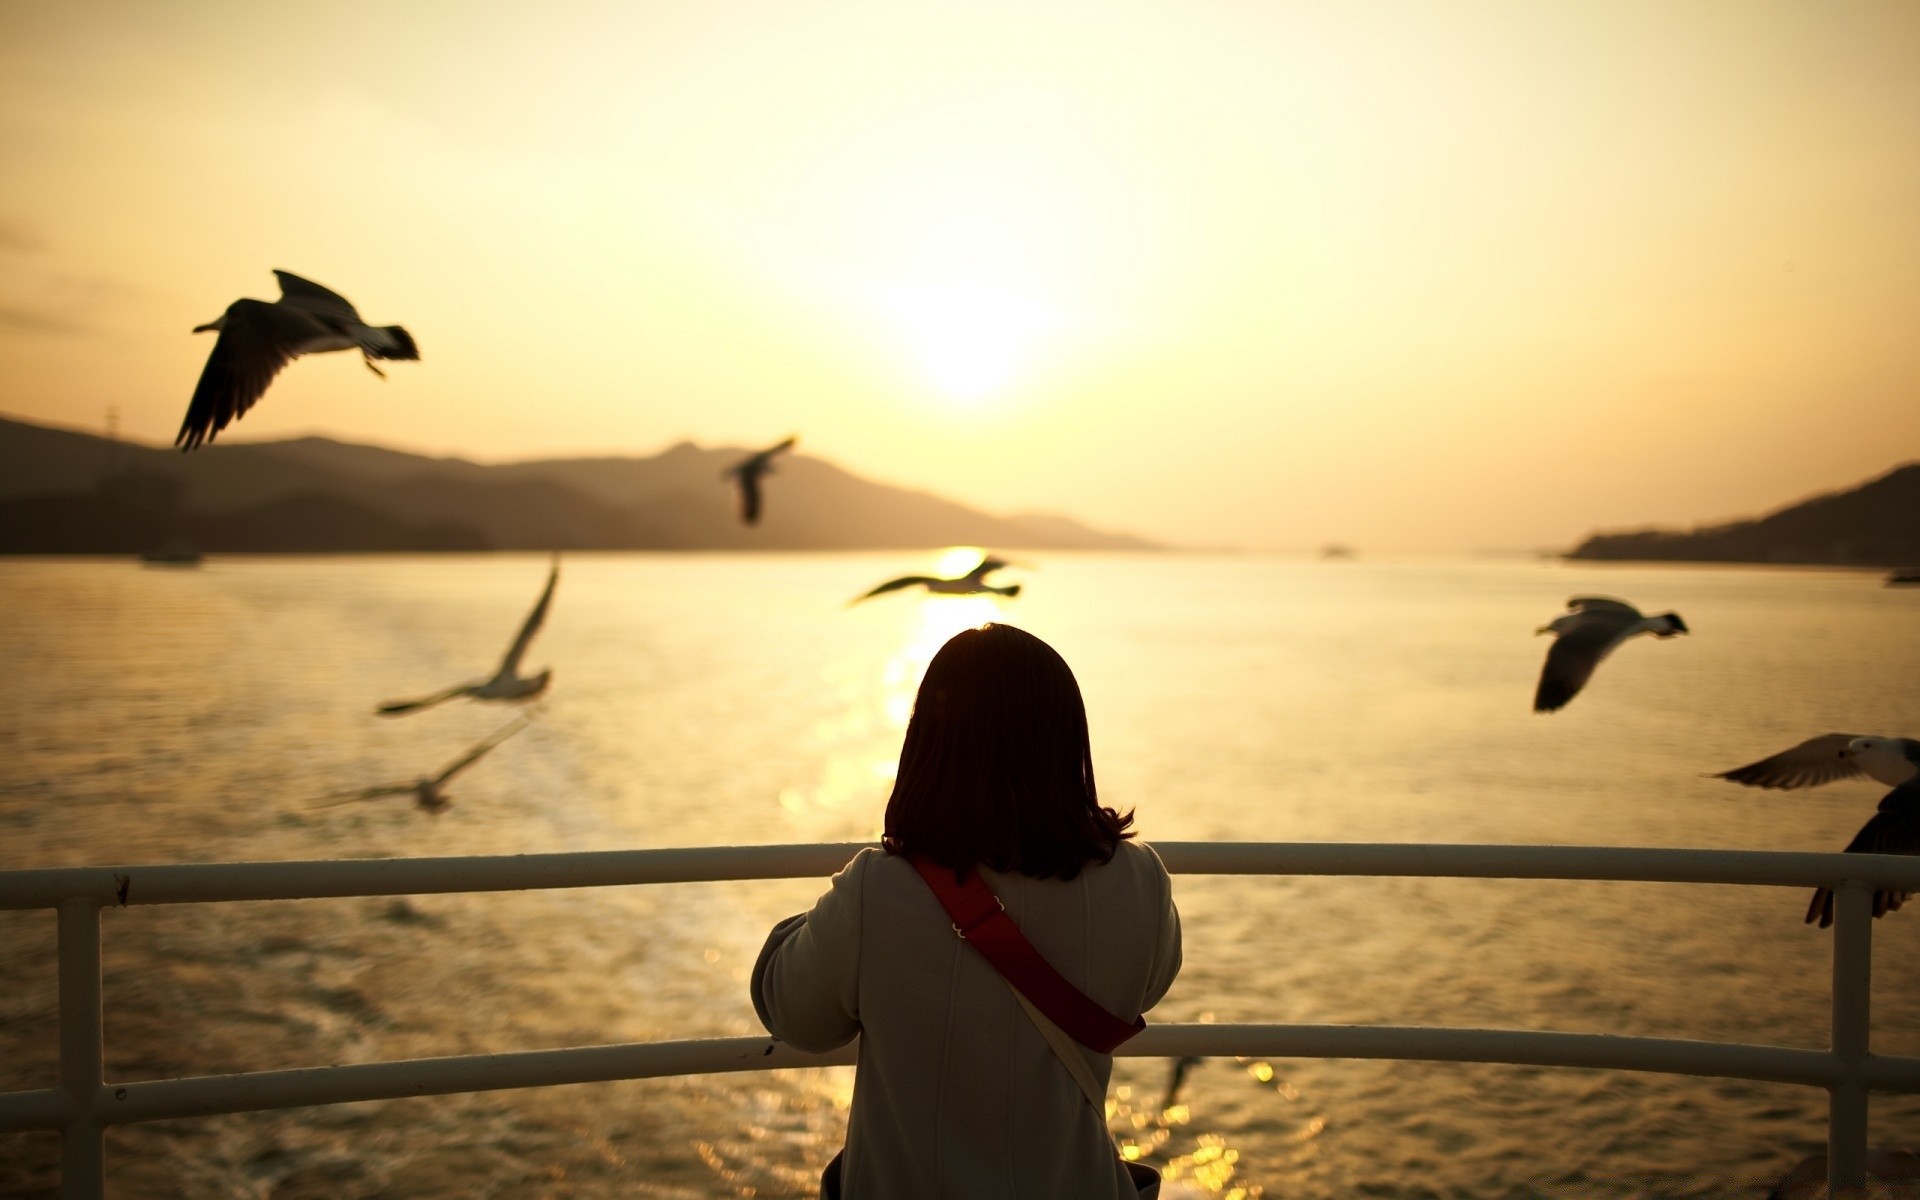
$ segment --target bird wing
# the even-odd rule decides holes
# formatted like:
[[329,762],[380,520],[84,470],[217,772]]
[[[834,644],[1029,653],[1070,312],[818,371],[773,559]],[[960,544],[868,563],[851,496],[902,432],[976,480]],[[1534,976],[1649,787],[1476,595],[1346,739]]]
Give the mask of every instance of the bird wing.
[[1863,773],[1857,761],[1848,754],[1848,744],[1858,735],[1846,733],[1831,733],[1811,738],[1789,749],[1749,764],[1719,773],[1714,776],[1747,786],[1774,789],[1791,789],[1820,786],[1837,780],[1859,776]]
[[359,324],[364,324],[353,305],[343,297],[323,286],[283,270],[276,269],[274,273],[279,283],[282,294],[282,304],[295,308],[329,315]]
[[388,716],[395,716],[424,709],[473,691],[476,685],[469,683],[455,686],[414,700],[391,702],[381,705],[376,711],[377,715]]
[[531,723],[523,718],[505,726],[477,744],[459,759],[447,766],[433,781],[436,786],[444,785],[455,775],[478,760],[498,745],[525,729]]
[[557,582],[559,565],[556,557],[541,596],[526,619],[502,661],[499,674],[505,676],[517,674],[520,661],[532,640],[542,626],[547,615]]
[[1536,690],[1534,712],[1552,712],[1564,707],[1584,686],[1599,663],[1617,643],[1625,621],[1591,620],[1557,636],[1546,657]]
[[[1880,802],[1877,813],[1864,824],[1842,852],[1851,853],[1920,855],[1920,786],[1905,785],[1892,791]],[[1805,920],[1826,929],[1833,922],[1833,892],[1821,887],[1814,892]],[[1912,893],[1895,889],[1879,889],[1873,896],[1873,916],[1879,917],[1902,906]]]
[[331,794],[307,806],[311,809],[318,809],[342,806],[346,804],[395,795],[410,794],[416,790],[416,784],[399,784],[368,788],[355,792],[347,792]]
[[1610,609],[1582,611],[1580,624],[1553,638],[1546,662],[1540,669],[1540,685],[1534,689],[1534,712],[1555,712],[1571,701],[1594,675],[1594,668],[1620,644],[1620,634],[1640,618],[1638,612],[1633,616]]
[[930,584],[938,581],[932,577],[919,575],[909,575],[892,579],[877,586],[868,592],[854,598],[850,603],[854,603],[886,593],[912,586]]
[[222,321],[218,339],[203,369],[175,443],[188,451],[207,441],[248,410],[258,401],[276,375],[311,344],[331,333],[311,315],[279,305],[244,298],[230,305]]
[[771,470],[771,459],[776,455],[792,447],[797,441],[797,436],[790,436],[782,441],[748,456],[724,471],[722,475],[757,475]]
[[761,511],[761,494],[759,486],[759,472],[743,466],[735,471],[740,499],[741,518],[744,523],[750,525],[756,524]]
[[1585,613],[1598,613],[1609,612],[1631,617],[1635,621],[1640,620],[1643,614],[1633,605],[1617,598],[1601,596],[1577,596],[1569,599],[1567,608],[1571,611]]

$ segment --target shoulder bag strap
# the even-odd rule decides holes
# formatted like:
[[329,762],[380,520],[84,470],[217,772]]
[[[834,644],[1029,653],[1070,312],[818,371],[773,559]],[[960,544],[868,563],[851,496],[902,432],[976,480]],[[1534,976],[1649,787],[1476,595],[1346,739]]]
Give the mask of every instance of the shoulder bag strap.
[[1096,1080],[1091,1068],[1075,1043],[1060,1027],[1050,1020],[1024,995],[1008,981],[1008,986],[1014,997],[1070,1073],[1104,1126],[1107,1119],[1104,1090]]
[[908,858],[947,911],[956,934],[971,945],[999,971],[1019,996],[1077,1042],[1106,1054],[1146,1027],[1142,1017],[1129,1022],[1113,1015],[1066,979],[1032,946],[976,870],[969,869],[964,879],[956,883],[953,871],[917,855]]

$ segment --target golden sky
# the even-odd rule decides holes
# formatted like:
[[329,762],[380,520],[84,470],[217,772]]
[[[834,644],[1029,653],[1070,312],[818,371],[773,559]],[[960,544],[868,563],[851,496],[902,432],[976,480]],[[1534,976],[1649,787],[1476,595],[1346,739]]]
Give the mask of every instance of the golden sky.
[[552,0],[503,16],[474,3],[12,3],[0,11],[0,412],[96,429],[114,406],[128,435],[170,442],[213,338],[188,332],[242,295],[273,299],[276,266],[343,291],[371,322],[405,324],[423,351],[381,383],[346,353],[296,362],[227,438],[325,434],[489,461],[573,453],[652,453],[676,441],[758,446],[798,431],[804,453],[1001,512],[1046,510],[1185,543],[1455,550],[1566,545],[1596,526],[1692,522],[1762,509],[1920,457],[1920,3],[1887,3],[1253,3],[584,2]]

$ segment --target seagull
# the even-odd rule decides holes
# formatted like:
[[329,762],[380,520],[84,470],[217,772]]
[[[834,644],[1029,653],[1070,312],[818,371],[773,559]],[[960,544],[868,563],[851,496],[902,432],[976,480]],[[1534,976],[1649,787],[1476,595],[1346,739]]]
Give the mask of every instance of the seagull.
[[1159,1105],[1159,1110],[1163,1115],[1177,1103],[1180,1091],[1191,1069],[1206,1060],[1200,1056],[1183,1056],[1171,1060],[1171,1064],[1168,1082]]
[[902,576],[883,583],[850,601],[850,605],[878,595],[916,585],[924,586],[929,593],[951,595],[991,593],[1009,597],[1017,596],[1022,588],[1020,584],[997,586],[986,583],[983,576],[1014,564],[994,556],[986,556],[966,574],[950,578],[915,575]]
[[[1843,852],[1920,855],[1920,739],[1832,733],[1814,737],[1776,755],[1715,775],[1746,786],[1774,789],[1797,789],[1865,775],[1892,788]],[[1833,895],[1829,888],[1818,888],[1814,894],[1804,920],[1826,929],[1833,921]],[[1874,894],[1873,916],[1878,917],[1901,907],[1911,893],[1886,888]]]
[[739,489],[741,506],[741,518],[744,524],[753,525],[757,523],[761,508],[760,478],[773,472],[772,458],[796,445],[797,436],[790,436],[782,441],[756,453],[727,469],[722,476],[735,478]]
[[1579,693],[1601,660],[1628,638],[1646,632],[1662,639],[1690,632],[1678,614],[1670,612],[1647,618],[1629,603],[1609,597],[1588,596],[1570,598],[1567,612],[1535,632],[1557,635],[1543,666],[1534,701],[1534,712],[1557,712]]
[[350,302],[325,287],[282,270],[275,270],[282,298],[272,303],[246,298],[236,300],[214,321],[195,327],[194,332],[218,331],[220,335],[204,368],[175,442],[184,452],[212,440],[227,425],[247,412],[262,396],[276,374],[302,354],[359,349],[367,368],[385,379],[373,359],[418,360],[419,354],[412,336],[401,326],[373,327],[364,323]]
[[551,682],[551,668],[531,676],[519,675],[519,665],[528,646],[541,627],[549,609],[559,574],[559,564],[557,558],[551,568],[545,588],[492,677],[459,685],[414,700],[391,702],[380,706],[376,713],[385,716],[395,716],[420,710],[460,696],[493,701],[525,701],[541,694]]
[[455,775],[474,763],[498,745],[527,727],[531,722],[523,717],[497,731],[476,745],[460,758],[443,769],[437,776],[420,778],[410,783],[402,783],[368,788],[357,792],[336,794],[309,806],[318,809],[391,796],[413,794],[418,807],[435,815],[452,806],[452,800],[444,789]]

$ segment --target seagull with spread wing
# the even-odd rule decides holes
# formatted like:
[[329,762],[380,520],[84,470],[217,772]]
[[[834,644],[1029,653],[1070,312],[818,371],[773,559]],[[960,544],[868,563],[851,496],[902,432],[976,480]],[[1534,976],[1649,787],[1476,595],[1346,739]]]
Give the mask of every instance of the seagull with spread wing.
[[987,556],[963,576],[947,578],[919,575],[902,576],[883,583],[850,601],[849,605],[886,593],[917,585],[923,586],[928,593],[946,595],[962,595],[988,593],[1011,597],[1017,596],[1022,588],[1018,583],[1001,586],[986,583],[984,577],[988,574],[1015,564],[993,556]]
[[[1715,775],[1741,785],[1772,789],[1796,789],[1864,776],[1893,788],[1842,852],[1920,855],[1920,739],[1831,733],[1809,739],[1770,757]],[[1833,921],[1833,896],[1829,888],[1816,889],[1805,919],[1826,928]],[[1892,889],[1875,891],[1873,911],[1875,918],[1900,908],[1911,893]]]
[[734,479],[740,495],[741,517],[744,524],[753,525],[759,520],[762,504],[760,481],[763,476],[774,472],[772,461],[774,457],[792,448],[797,442],[797,435],[788,437],[776,444],[756,453],[727,469],[721,477]]
[[452,800],[445,789],[454,776],[472,765],[498,745],[527,727],[531,722],[524,717],[505,726],[477,744],[460,758],[446,767],[436,776],[419,778],[411,782],[379,786],[325,797],[308,807],[325,808],[385,797],[412,794],[419,808],[436,815],[452,806]]
[[1690,632],[1678,614],[1673,612],[1647,617],[1631,604],[1610,597],[1588,596],[1570,598],[1567,612],[1536,632],[1557,635],[1543,666],[1533,705],[1535,712],[1557,712],[1581,691],[1602,659],[1629,638],[1646,632],[1662,639]]
[[549,610],[559,575],[559,563],[556,557],[541,596],[525,620],[494,675],[489,678],[462,684],[413,700],[392,702],[379,706],[378,715],[393,716],[418,711],[457,697],[491,701],[525,701],[539,695],[548,687],[552,676],[551,668],[531,676],[520,675],[520,663],[529,645],[542,626]]
[[275,303],[246,298],[234,301],[218,319],[194,328],[194,332],[216,331],[220,334],[204,367],[175,443],[185,451],[210,441],[231,422],[243,415],[260,399],[275,376],[291,361],[304,354],[359,349],[369,370],[384,378],[374,359],[419,360],[418,348],[410,334],[400,326],[377,327],[364,324],[351,302],[322,286],[282,270],[274,271],[283,294]]

